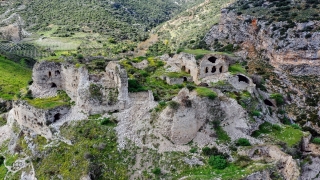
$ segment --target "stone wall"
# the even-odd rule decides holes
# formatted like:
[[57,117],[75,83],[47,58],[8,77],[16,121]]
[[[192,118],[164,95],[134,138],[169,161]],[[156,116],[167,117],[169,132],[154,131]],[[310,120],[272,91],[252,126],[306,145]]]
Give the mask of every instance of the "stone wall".
[[[121,68],[117,62],[109,62],[104,72],[97,74],[89,74],[88,70],[83,67],[78,68],[73,65],[74,64],[50,62],[41,62],[36,64],[33,70],[33,83],[30,87],[35,98],[56,96],[57,90],[64,90],[79,108],[85,113],[92,114],[96,114],[111,111],[120,110],[126,108],[129,100],[128,97],[128,87],[127,74],[125,70]],[[92,94],[94,88],[98,88],[100,90],[96,94]]]
[[215,55],[207,54],[209,55],[205,55],[200,61],[200,67],[199,78],[204,78],[210,76],[228,72],[229,64],[226,57],[221,55]]
[[48,110],[40,109],[38,109],[30,105],[24,101],[18,101],[13,104],[13,116],[14,118],[21,126],[26,127],[31,130],[37,133],[42,135],[47,138],[52,138],[52,132],[51,132],[49,127],[47,126],[49,125],[60,120],[65,115],[68,113],[70,108],[67,106],[63,106]]

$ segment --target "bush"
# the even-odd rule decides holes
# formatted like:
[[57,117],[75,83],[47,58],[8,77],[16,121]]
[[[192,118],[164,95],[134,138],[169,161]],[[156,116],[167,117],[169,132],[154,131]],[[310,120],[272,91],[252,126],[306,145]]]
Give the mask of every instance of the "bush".
[[4,163],[5,158],[2,156],[0,156],[0,165],[1,167]]
[[77,57],[79,60],[83,59],[85,57],[81,54],[78,54]]
[[158,167],[157,167],[153,169],[152,172],[152,173],[156,175],[160,175],[161,173],[161,169]]
[[101,125],[108,125],[112,124],[112,120],[111,122],[110,118],[103,118],[102,122],[101,120]]
[[291,125],[294,129],[298,129],[301,130],[301,127],[297,124],[293,124]]
[[277,106],[280,106],[285,104],[284,98],[281,94],[275,93],[276,94],[271,94],[270,97],[271,99],[275,99]]
[[196,55],[195,58],[197,60],[201,59],[205,56],[202,54],[198,54],[200,55]]
[[319,144],[320,146],[320,138],[317,137],[313,139],[312,142],[312,143],[317,144]]
[[217,156],[212,156],[210,157],[208,162],[209,164],[210,165],[217,169],[224,169],[226,168],[228,164],[226,159],[223,157],[219,155]]
[[187,89],[191,92],[192,91],[196,88],[195,86],[191,85],[187,84],[189,85],[186,85]]
[[197,148],[195,147],[192,148],[188,151],[191,153],[196,153],[197,152]]
[[244,138],[240,138],[236,141],[236,145],[239,146],[251,146],[251,144],[248,139]]
[[136,79],[129,79],[128,82],[128,91],[131,92],[137,92],[146,91],[147,89],[140,84]]
[[168,101],[168,105],[171,109],[176,110],[179,108],[180,104],[178,102],[174,101],[170,101],[169,103]]

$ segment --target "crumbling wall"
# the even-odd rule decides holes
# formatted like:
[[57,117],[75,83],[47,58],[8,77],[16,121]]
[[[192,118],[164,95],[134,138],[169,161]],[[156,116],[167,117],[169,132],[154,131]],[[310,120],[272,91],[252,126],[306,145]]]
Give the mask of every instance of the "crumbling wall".
[[59,121],[61,118],[69,112],[69,107],[67,106],[63,106],[48,110],[40,109],[38,109],[28,104],[27,102],[23,101],[18,101],[13,104],[13,116],[16,121],[22,126],[34,131],[35,132],[42,135],[47,138],[52,138],[52,132],[51,132],[49,127],[47,126],[51,124],[51,123]]
[[226,57],[221,55],[213,55],[207,54],[209,55],[205,55],[200,61],[200,66],[199,78],[204,78],[210,76],[228,72],[229,62],[228,62]]
[[33,70],[33,78],[34,82],[30,88],[32,91],[34,97],[48,97],[55,96],[58,90],[62,90],[66,92],[79,109],[81,109],[84,113],[93,114],[124,109],[128,103],[128,80],[126,71],[116,62],[109,62],[104,72],[97,74],[89,74],[88,70],[83,67],[77,68],[75,65],[67,63],[45,62],[41,62],[36,64]]

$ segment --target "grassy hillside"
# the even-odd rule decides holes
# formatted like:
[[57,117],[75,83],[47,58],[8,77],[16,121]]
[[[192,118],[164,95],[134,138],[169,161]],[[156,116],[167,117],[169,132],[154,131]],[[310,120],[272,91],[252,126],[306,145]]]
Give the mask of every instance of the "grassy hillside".
[[15,94],[19,92],[21,88],[26,87],[29,80],[30,81],[31,79],[31,70],[22,66],[22,65],[16,63],[6,59],[5,58],[0,56],[0,98],[6,99],[8,100],[13,98]]
[[28,30],[34,31],[50,29],[50,24],[60,25],[65,27],[55,32],[57,36],[71,36],[73,32],[96,32],[108,35],[118,39],[126,39],[137,40],[143,36],[143,33],[161,23],[168,20],[188,6],[204,0],[180,1],[180,5],[171,0],[156,0],[152,1],[148,0],[125,0],[108,1],[106,0],[93,0],[89,1],[85,0],[71,0],[67,1],[57,0],[34,0],[21,2],[21,1],[14,0],[12,7],[20,7],[25,4],[25,8],[20,10],[16,10],[24,19]]
[[202,48],[204,45],[202,41],[203,36],[205,35],[214,24],[218,23],[220,16],[220,12],[221,8],[225,7],[231,3],[235,0],[207,0],[202,3],[187,10],[171,20],[159,26],[156,31],[161,39],[165,39],[169,41],[170,45],[175,48],[181,47],[194,49],[197,48]]

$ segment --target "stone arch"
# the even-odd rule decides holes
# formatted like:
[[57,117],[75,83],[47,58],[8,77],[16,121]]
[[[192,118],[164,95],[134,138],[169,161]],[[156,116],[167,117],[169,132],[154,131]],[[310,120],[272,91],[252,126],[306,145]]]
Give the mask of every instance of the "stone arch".
[[248,84],[249,84],[249,79],[246,77],[242,75],[237,75],[239,80],[239,82],[244,82]]
[[54,83],[51,83],[51,88],[56,88],[58,86]]
[[52,74],[51,75],[51,71],[50,72],[49,70],[48,75],[50,78]]
[[208,61],[209,61],[214,64],[216,63],[217,58],[213,56],[209,58],[208,57]]
[[60,71],[58,70],[55,71],[55,76],[56,76],[60,75]]
[[205,69],[205,73],[208,73],[209,72],[209,68],[207,66]]
[[191,72],[189,68],[187,72],[190,74]]
[[264,103],[269,106],[274,106],[272,102],[270,100],[266,99],[265,98]]
[[54,115],[54,118],[53,122],[55,122],[61,119],[61,115],[62,114],[58,113]]
[[219,72],[222,73],[223,71],[223,67],[222,65],[219,69]]
[[216,68],[217,67],[213,66],[211,72],[211,73],[215,73],[216,72]]
[[186,67],[184,66],[182,66],[181,69],[181,71],[186,71]]

